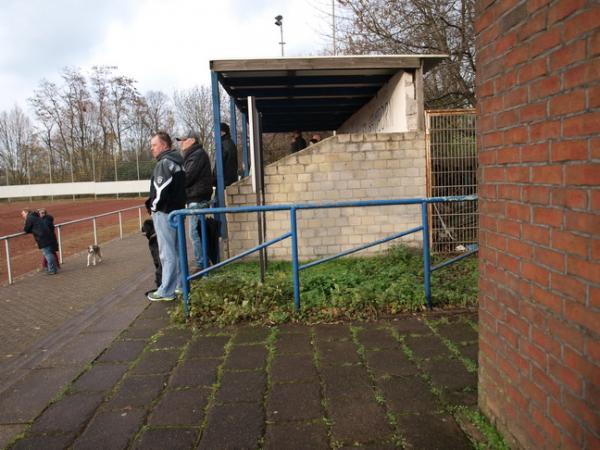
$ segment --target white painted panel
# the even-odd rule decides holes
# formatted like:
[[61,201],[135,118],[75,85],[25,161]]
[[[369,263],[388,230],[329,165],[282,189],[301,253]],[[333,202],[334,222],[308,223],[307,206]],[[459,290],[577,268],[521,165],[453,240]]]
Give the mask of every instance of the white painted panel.
[[134,181],[100,182],[55,183],[53,184],[38,184],[26,185],[0,186],[0,198],[12,198],[29,197],[52,196],[87,195],[135,194],[149,192],[150,180],[136,180]]

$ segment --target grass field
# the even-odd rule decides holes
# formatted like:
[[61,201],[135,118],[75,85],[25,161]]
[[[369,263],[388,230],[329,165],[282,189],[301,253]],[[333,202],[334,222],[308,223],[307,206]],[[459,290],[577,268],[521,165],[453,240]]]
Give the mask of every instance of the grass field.
[[[56,224],[101,214],[143,204],[144,198],[135,197],[120,199],[85,199],[52,201],[44,200],[28,202],[9,202],[0,203],[0,237],[7,235],[21,232],[23,228],[23,220],[19,212],[25,208],[33,209],[44,208],[53,216]],[[11,266],[13,277],[19,276],[40,267],[41,255],[31,234],[10,239],[9,244],[11,259]],[[61,231],[63,254],[64,258],[83,251],[86,247],[94,241],[92,220],[82,223],[64,226]],[[111,216],[97,219],[97,234],[99,243],[106,242],[119,237],[119,228],[118,215]],[[137,209],[122,213],[123,231],[124,235],[139,231],[139,219]],[[5,284],[8,280],[6,254],[4,241],[2,241],[0,251],[0,284]],[[145,219],[146,214],[143,210],[141,219]]]

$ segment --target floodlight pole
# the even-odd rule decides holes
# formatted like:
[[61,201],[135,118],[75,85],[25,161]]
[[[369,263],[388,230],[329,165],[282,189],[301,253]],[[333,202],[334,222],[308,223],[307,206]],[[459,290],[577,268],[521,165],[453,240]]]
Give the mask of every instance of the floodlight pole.
[[275,17],[275,25],[279,27],[280,29],[280,40],[279,44],[281,45],[281,57],[284,57],[284,47],[285,43],[283,37],[283,27],[282,22],[283,16],[279,15]]

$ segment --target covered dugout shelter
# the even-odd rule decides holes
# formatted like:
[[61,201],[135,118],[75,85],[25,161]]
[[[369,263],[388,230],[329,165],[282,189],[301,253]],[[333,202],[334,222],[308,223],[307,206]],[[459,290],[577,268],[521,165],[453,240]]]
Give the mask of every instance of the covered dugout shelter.
[[[425,158],[423,129],[424,124],[423,75],[448,56],[445,55],[388,55],[383,56],[344,56],[297,58],[215,60],[210,62],[215,130],[217,186],[217,206],[225,206],[226,193],[224,188],[220,128],[221,121],[219,85],[230,95],[230,121],[233,138],[238,133],[235,127],[237,110],[241,113],[243,158],[245,171],[249,165],[248,137],[259,143],[256,134],[299,131],[335,131],[337,135],[294,155],[282,159],[280,168],[265,167],[265,199],[267,203],[330,200],[354,198],[383,198],[425,195]],[[306,195],[297,197],[272,195],[294,186],[294,191],[304,189],[290,177],[283,179],[269,178],[271,174],[287,170],[282,165],[294,165],[293,172],[303,173],[304,177],[328,181],[330,176],[338,180],[337,187],[348,186],[342,179],[356,178],[356,174],[339,174],[340,167],[321,166],[318,174],[314,173],[314,165],[300,168],[298,159],[334,146],[333,152],[344,152],[355,147],[344,148],[343,141],[351,134],[356,141],[381,139],[391,140],[394,133],[412,133],[409,138],[418,141],[420,150],[411,150],[411,158],[418,161],[419,182],[423,189],[372,190],[366,195],[359,185],[354,193],[345,188],[343,196],[336,195],[330,188],[331,195],[323,197]],[[228,206],[257,203],[249,190],[250,181],[243,179],[227,188]],[[238,233],[233,249],[244,249],[245,243],[238,245],[248,233],[243,224],[244,233]],[[370,173],[363,176],[375,178],[406,175],[399,174]],[[258,117],[260,126],[255,125],[249,134],[248,122],[251,117]],[[389,165],[398,168],[400,156],[396,153]],[[286,185],[279,188],[272,187],[274,182]],[[378,167],[383,170],[387,164],[380,161]],[[363,154],[372,144],[360,148]],[[354,170],[349,160],[346,169]],[[374,155],[377,160],[387,155]],[[348,155],[335,158],[348,159]],[[314,256],[309,251],[305,256]],[[363,158],[356,155],[350,158]],[[369,184],[366,178],[363,185]]]

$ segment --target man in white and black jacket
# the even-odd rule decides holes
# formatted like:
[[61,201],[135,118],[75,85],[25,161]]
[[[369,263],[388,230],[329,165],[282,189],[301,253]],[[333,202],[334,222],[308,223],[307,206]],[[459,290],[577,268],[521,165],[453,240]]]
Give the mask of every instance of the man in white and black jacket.
[[183,166],[183,158],[177,150],[173,150],[170,136],[164,132],[158,132],[151,138],[151,146],[152,156],[158,160],[151,179],[150,196],[146,202],[146,207],[151,213],[158,240],[160,260],[162,267],[162,281],[157,290],[146,295],[150,301],[169,301],[175,299],[180,281],[180,275],[177,248],[177,231],[168,224],[168,214],[172,211],[185,208],[186,199],[185,184],[185,172]]

